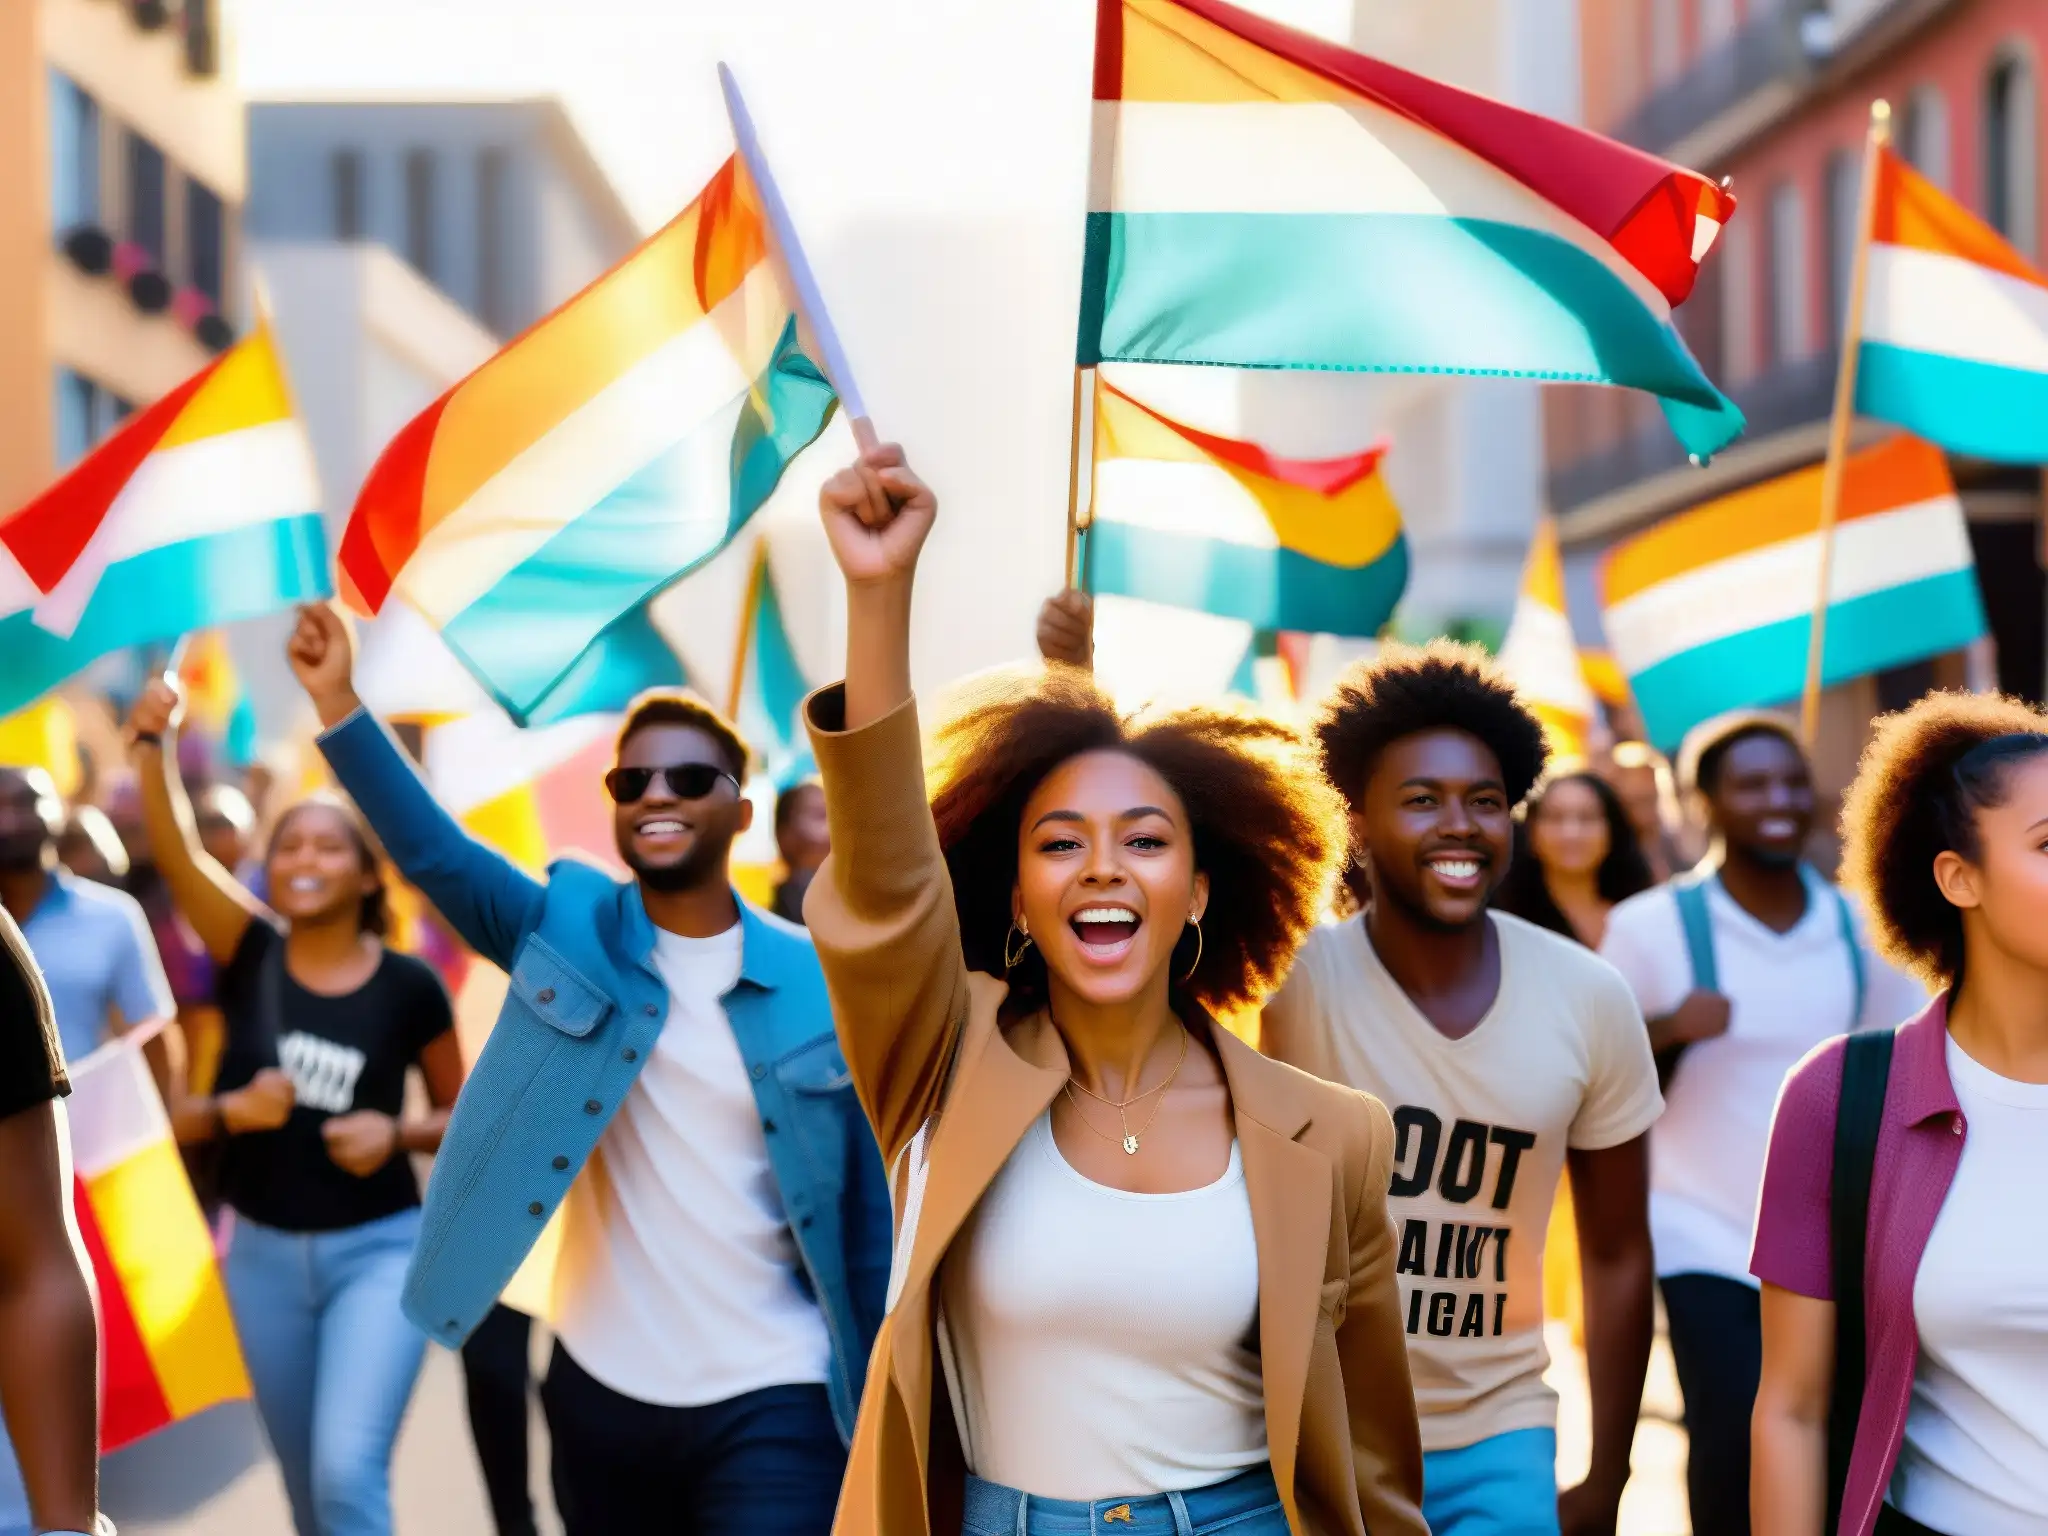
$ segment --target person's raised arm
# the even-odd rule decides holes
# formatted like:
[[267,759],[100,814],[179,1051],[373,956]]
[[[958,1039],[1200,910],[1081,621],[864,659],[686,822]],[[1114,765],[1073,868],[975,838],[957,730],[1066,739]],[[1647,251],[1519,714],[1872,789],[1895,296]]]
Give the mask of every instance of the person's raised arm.
[[908,467],[901,447],[889,443],[865,450],[854,464],[830,477],[820,491],[821,517],[847,589],[848,618],[844,729],[852,733],[879,720],[912,699],[909,650],[912,590],[919,555],[936,518],[936,498]]
[[176,682],[166,676],[150,680],[132,708],[128,730],[131,753],[136,767],[144,829],[153,858],[178,909],[217,965],[231,962],[251,922],[262,910],[260,903],[203,848],[190,801],[177,768],[175,745],[183,704]]
[[935,498],[909,470],[898,447],[873,448],[821,488],[821,515],[848,589],[847,681],[812,697],[805,709],[827,804],[831,851],[805,895],[805,918],[830,990],[836,1026],[856,1087],[886,1157],[894,1158],[938,1107],[951,1051],[966,1013],[966,975],[951,884],[925,791],[920,732],[909,683],[910,593],[919,552],[936,516]]
[[303,606],[287,651],[295,674],[312,701],[323,729],[319,747],[340,783],[366,817],[395,864],[478,953],[508,972],[520,942],[537,920],[544,888],[503,856],[470,836],[437,802],[395,741],[364,709],[354,687],[352,641],[341,615],[326,604]]
[[1040,608],[1035,635],[1041,657],[1048,662],[1093,670],[1093,601],[1088,592],[1075,588],[1066,588],[1046,599]]

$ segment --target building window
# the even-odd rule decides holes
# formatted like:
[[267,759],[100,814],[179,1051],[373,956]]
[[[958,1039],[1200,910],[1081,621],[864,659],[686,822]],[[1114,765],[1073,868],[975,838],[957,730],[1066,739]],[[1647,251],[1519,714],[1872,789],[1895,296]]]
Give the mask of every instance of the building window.
[[80,225],[98,224],[100,216],[100,117],[97,103],[66,75],[52,71],[49,83],[53,231],[60,235]]
[[1899,148],[1905,159],[1935,186],[1945,191],[1950,187],[1950,130],[1948,104],[1940,88],[1932,84],[1922,84],[1912,91],[1907,100],[1900,125]]
[[58,368],[55,377],[55,427],[57,464],[60,470],[68,469],[111,433],[133,412],[133,405],[94,383],[91,379],[68,368]]
[[1753,223],[1737,218],[1722,232],[1711,266],[1721,272],[1723,334],[1721,352],[1725,380],[1731,385],[1745,384],[1759,372],[1757,344],[1758,315],[1757,310],[1756,253]]
[[357,150],[343,149],[334,152],[330,162],[330,185],[334,234],[337,239],[346,241],[360,239],[364,232],[364,168],[362,156]]
[[1810,351],[1807,298],[1808,248],[1805,204],[1796,183],[1781,183],[1770,196],[1768,223],[1769,253],[1768,293],[1769,359],[1774,364],[1784,364],[1804,358]]
[[1669,83],[1680,71],[1682,60],[1682,0],[1650,0],[1649,34],[1650,80],[1652,88]]
[[429,281],[435,280],[436,254],[433,225],[435,206],[435,164],[432,152],[424,148],[407,151],[404,162],[405,204],[404,250],[407,260]]
[[1842,149],[1829,159],[1826,170],[1826,233],[1828,268],[1827,323],[1829,336],[1838,340],[1847,310],[1861,211],[1862,151]]
[[479,152],[476,167],[476,229],[479,313],[486,326],[502,335],[507,331],[504,254],[505,204],[508,158],[503,148],[489,147]]
[[2038,230],[2038,178],[2036,81],[2029,60],[2017,52],[2007,52],[1994,63],[1985,85],[1985,210],[1988,220],[2023,254],[2031,258],[2036,253]]
[[61,470],[67,469],[89,451],[93,443],[92,422],[94,387],[90,380],[68,369],[59,369],[55,375],[55,443],[57,467]]
[[188,277],[191,286],[204,294],[218,310],[223,301],[225,253],[225,207],[219,196],[201,182],[188,176],[185,182],[185,237]]
[[160,268],[165,263],[167,244],[166,203],[166,163],[162,151],[144,136],[131,130],[127,133],[126,178],[126,237],[147,251]]

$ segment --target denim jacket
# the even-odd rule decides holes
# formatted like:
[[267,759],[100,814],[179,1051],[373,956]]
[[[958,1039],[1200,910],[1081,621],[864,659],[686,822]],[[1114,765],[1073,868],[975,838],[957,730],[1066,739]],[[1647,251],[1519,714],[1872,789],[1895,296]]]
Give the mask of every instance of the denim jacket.
[[[458,1098],[426,1192],[422,1231],[404,1293],[404,1310],[432,1339],[457,1347],[487,1314],[563,1200],[637,1076],[664,1026],[670,997],[652,962],[655,933],[637,886],[573,859],[554,863],[544,884],[473,839],[439,806],[383,726],[360,712],[320,738],[327,761],[402,871],[477,952],[509,974],[510,985],[500,1018]],[[741,901],[742,955],[740,978],[722,1000],[753,1084],[772,1169],[802,1262],[801,1279],[821,1308],[833,1344],[829,1396],[842,1437],[849,1437],[884,1304],[892,1242],[892,1216],[885,1173],[836,1040],[823,975],[807,935]]]

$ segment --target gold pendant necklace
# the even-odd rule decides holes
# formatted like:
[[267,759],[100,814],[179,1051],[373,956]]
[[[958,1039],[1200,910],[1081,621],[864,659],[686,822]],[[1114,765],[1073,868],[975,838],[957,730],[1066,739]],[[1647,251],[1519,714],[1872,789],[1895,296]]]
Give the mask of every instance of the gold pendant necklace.
[[[1077,1087],[1081,1093],[1117,1109],[1123,1134],[1119,1143],[1126,1155],[1136,1155],[1140,1149],[1142,1135],[1149,1131],[1163,1107],[1165,1090],[1171,1085],[1185,1061],[1188,1048],[1188,1035],[1185,1026],[1181,1026],[1181,1048],[1173,1068],[1162,1082],[1154,1087],[1120,1101],[1112,1100],[1081,1085],[1070,1076],[1065,1086],[1077,1117],[1087,1129],[1106,1140],[1118,1142],[1116,1138],[1094,1126],[1082,1112],[1074,1091]],[[1142,1126],[1134,1132],[1129,1125],[1126,1113],[1127,1108],[1141,1099],[1159,1094],[1158,1101]]]

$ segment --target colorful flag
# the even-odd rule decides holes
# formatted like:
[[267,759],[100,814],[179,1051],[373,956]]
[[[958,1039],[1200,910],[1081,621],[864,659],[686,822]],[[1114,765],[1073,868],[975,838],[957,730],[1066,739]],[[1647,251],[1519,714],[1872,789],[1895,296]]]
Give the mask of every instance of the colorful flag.
[[213,1406],[252,1395],[209,1231],[205,1224],[140,1045],[133,1038],[115,1040],[72,1066],[73,1093],[67,1104],[74,1158],[76,1215],[97,1281],[104,1381],[101,1408],[102,1450],[111,1451]]
[[413,605],[515,721],[546,714],[545,699],[607,627],[721,548],[767,499],[791,458],[821,432],[835,404],[831,386],[799,348],[795,312],[776,267],[755,186],[737,157],[726,162],[692,204],[621,263],[457,384],[397,435],[365,482],[341,545],[343,590],[362,612],[377,613],[393,595]]
[[[1692,726],[1731,709],[1781,705],[1802,695],[1819,579],[1821,466],[1817,465],[1687,511],[1609,552],[1602,573],[1604,631],[1636,697],[1651,743],[1670,752]],[[1822,674],[1826,685],[1959,649],[1986,633],[1967,526],[1941,451],[1904,435],[1854,455],[1846,463],[1839,522],[1835,531]]]
[[191,631],[272,612],[332,592],[316,469],[304,427],[296,417],[277,352],[267,329],[262,328],[127,423],[61,480],[0,524],[0,714],[27,703],[102,655],[131,646],[167,641]]
[[1897,424],[1955,453],[2013,463],[2048,463],[2048,276],[2029,264],[1996,231],[1933,185],[1888,148],[1879,150],[1856,388],[1858,412]]
[[1558,535],[1554,521],[1546,516],[1540,521],[1525,566],[1521,590],[1498,660],[1523,701],[1542,722],[1556,755],[1584,759],[1598,707],[1586,677],[1567,608]]
[[1400,515],[1379,471],[1382,447],[1323,461],[1293,460],[1176,422],[1098,378],[1094,457],[1095,488],[1087,554],[1091,589],[1245,620],[1260,628],[1360,636],[1374,636],[1387,621],[1405,586],[1409,564]]
[[652,689],[688,686],[689,676],[677,649],[652,615],[650,604],[642,603],[612,622],[529,711],[527,725],[539,727],[590,714],[623,714],[637,695]]
[[1130,361],[1490,375],[1629,386],[1658,395],[1683,445],[1704,458],[1741,433],[1742,417],[1702,373],[1670,321],[1735,201],[1710,180],[1589,132],[1419,77],[1214,0],[1098,0],[1094,141],[1078,362]]
[[15,767],[39,767],[50,773],[60,795],[68,799],[77,793],[83,782],[78,723],[69,703],[61,697],[47,697],[0,719],[0,764]]
[[791,644],[765,541],[758,544],[749,580],[729,711],[735,723],[761,758],[764,770],[780,790],[816,771],[800,719],[803,702],[812,689]]

